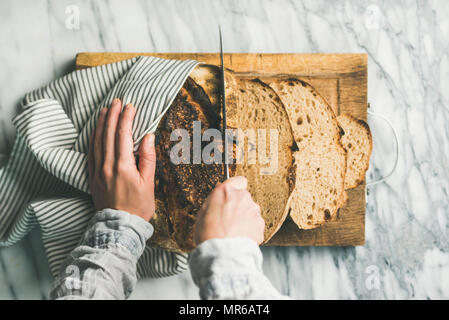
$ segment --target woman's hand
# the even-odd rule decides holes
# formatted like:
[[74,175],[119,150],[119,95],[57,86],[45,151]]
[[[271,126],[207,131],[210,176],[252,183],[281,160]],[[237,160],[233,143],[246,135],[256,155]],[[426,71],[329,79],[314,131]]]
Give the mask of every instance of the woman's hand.
[[89,184],[94,203],[97,210],[108,208],[124,211],[139,216],[148,221],[152,218],[155,210],[154,187],[154,178],[156,163],[156,157],[153,134],[146,135],[142,141],[139,150],[139,162],[137,166],[133,151],[132,125],[135,114],[135,108],[129,103],[121,113],[122,104],[119,99],[114,99],[110,108],[103,108],[100,113],[96,128],[91,136],[88,156],[89,170]]
[[263,243],[265,223],[261,215],[260,207],[253,200],[250,194],[247,190],[247,179],[241,176],[237,176],[229,179],[216,187],[208,197],[199,212],[195,226],[194,241],[198,244],[213,238],[242,237],[246,237],[252,239],[258,244]]

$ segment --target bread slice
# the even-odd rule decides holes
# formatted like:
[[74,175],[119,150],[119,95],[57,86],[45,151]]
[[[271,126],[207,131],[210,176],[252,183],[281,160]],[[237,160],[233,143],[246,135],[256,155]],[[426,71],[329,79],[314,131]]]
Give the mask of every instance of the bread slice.
[[350,115],[342,114],[337,117],[338,122],[345,134],[341,138],[342,143],[347,153],[347,170],[345,178],[345,189],[355,188],[363,182],[365,178],[365,174],[369,167],[369,162],[372,149],[372,136],[368,125],[365,121],[357,119]]
[[336,144],[322,145],[318,143],[309,149],[300,151],[294,153],[296,168],[296,181],[295,188],[289,200],[289,204],[286,210],[289,211],[292,219],[301,229],[311,229],[317,227],[330,220],[336,215],[338,209],[342,207],[347,198],[343,187],[345,167],[345,154]]
[[335,114],[324,98],[309,84],[298,79],[275,80],[268,84],[276,91],[286,107],[292,129],[298,150],[294,155],[296,169],[295,178],[295,188],[290,197],[286,209],[295,223],[302,229],[313,229],[332,219],[347,199],[344,189],[344,183],[346,171],[346,153],[340,141],[342,132],[338,124]]
[[[236,164],[235,175],[245,176],[248,180],[248,189],[256,203],[260,205],[265,224],[264,242],[268,241],[282,225],[287,215],[285,208],[294,186],[292,149],[294,144],[293,134],[289,125],[287,113],[283,104],[274,90],[266,84],[257,79],[250,80],[233,78],[230,72],[226,77],[227,121],[228,128],[237,128],[243,130],[254,129],[252,130],[265,129],[267,134],[258,136],[255,145],[248,144],[248,140],[238,145],[245,151],[243,162]],[[277,150],[270,150],[270,129],[274,129],[277,134]],[[266,155],[270,155],[269,164],[263,164],[263,159],[259,157],[259,150],[266,145]],[[257,158],[256,164],[251,164],[251,157],[255,155],[248,151],[253,147]]]

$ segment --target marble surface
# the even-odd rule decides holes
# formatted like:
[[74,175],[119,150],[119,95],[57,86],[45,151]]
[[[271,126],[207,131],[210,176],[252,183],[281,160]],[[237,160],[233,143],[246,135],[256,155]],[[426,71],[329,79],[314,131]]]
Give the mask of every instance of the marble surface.
[[[12,1],[0,0],[0,154],[7,155],[15,138],[11,118],[18,112],[18,102],[25,93],[73,70],[75,53],[85,51],[163,52],[216,52],[218,48],[217,22],[221,24],[225,37],[225,47],[227,52],[278,52],[367,53],[369,57],[369,98],[371,110],[390,119],[399,134],[400,155],[397,169],[388,181],[369,188],[366,222],[366,245],[362,247],[332,248],[264,248],[264,271],[282,293],[301,299],[449,299],[449,210],[448,206],[449,178],[449,92],[447,88],[449,76],[449,1],[316,1],[262,1],[181,0],[177,1],[129,1],[30,0]],[[0,299],[47,299],[52,280],[37,229],[15,246],[0,249]],[[132,299],[198,298],[198,293],[188,273],[167,279],[148,279],[140,281],[133,295]],[[374,151],[367,180],[377,179],[391,169],[394,159],[394,147],[391,130],[380,120],[370,117],[369,121],[374,137]]]

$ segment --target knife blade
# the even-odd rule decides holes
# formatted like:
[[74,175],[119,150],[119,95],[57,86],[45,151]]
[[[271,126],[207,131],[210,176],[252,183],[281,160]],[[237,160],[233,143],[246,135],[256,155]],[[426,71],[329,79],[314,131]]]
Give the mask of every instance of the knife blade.
[[229,180],[229,165],[227,160],[228,156],[228,147],[226,131],[227,127],[226,118],[226,107],[225,84],[224,64],[223,53],[223,43],[222,36],[221,27],[219,24],[220,53],[221,65],[221,71],[220,92],[221,96],[222,116],[223,137],[224,147],[224,156],[223,158],[224,162],[224,166],[225,178]]

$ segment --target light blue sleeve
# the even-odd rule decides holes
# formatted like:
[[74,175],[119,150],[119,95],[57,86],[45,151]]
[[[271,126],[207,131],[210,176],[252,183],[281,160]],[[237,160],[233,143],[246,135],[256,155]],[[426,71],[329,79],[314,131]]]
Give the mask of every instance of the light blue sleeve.
[[194,282],[200,289],[200,298],[205,299],[289,299],[291,298],[281,295],[272,285],[263,273],[262,266],[262,254],[256,242],[248,238],[225,238],[221,239],[211,239],[202,243],[194,250],[190,256],[189,263],[192,277]]
[[90,223],[79,246],[73,250],[62,266],[50,296],[54,299],[126,299],[134,289],[137,281],[136,274],[136,265],[145,248],[146,242],[153,233],[153,227],[150,223],[139,217],[126,212],[110,209],[105,209],[96,213]]

